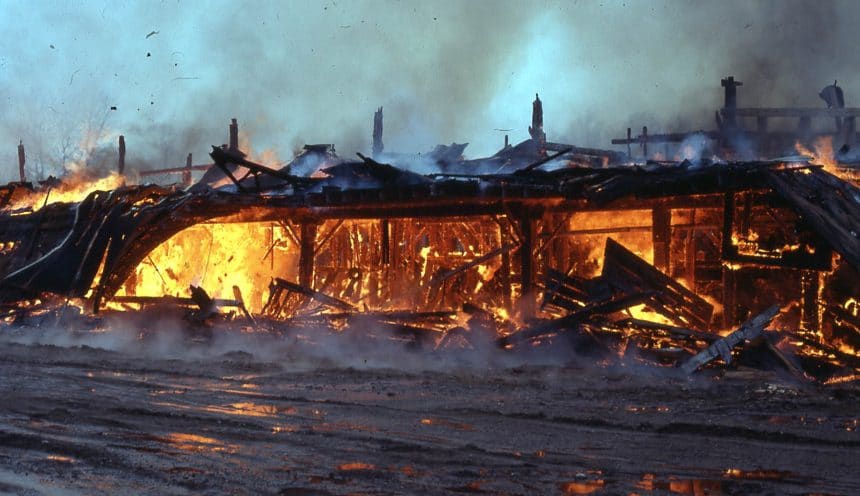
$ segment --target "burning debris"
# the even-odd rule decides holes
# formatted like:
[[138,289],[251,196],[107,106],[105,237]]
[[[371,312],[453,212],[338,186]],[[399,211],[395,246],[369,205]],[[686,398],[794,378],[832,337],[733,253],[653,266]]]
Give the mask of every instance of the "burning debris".
[[[632,155],[547,142],[540,98],[534,99],[530,139],[482,159],[464,160],[465,144],[441,145],[426,155],[398,155],[384,150],[382,107],[374,114],[373,157],[339,158],[332,145],[307,145],[297,158],[283,167],[262,165],[239,150],[237,121],[232,120],[228,145],[211,148],[211,164],[193,165],[191,153],[184,166],[139,174],[181,174],[183,186],[124,185],[125,139],[120,136],[119,173],[99,181],[71,177],[34,186],[25,182],[23,145],[19,146],[21,181],[3,187],[0,223],[2,320],[11,326],[38,326],[76,316],[97,327],[104,316],[156,308],[183,308],[195,328],[224,326],[293,336],[312,326],[329,333],[403,342],[409,349],[496,348],[512,354],[524,350],[569,350],[601,360],[616,357],[679,368],[688,375],[717,363],[781,369],[799,380],[839,381],[855,375],[860,364],[857,271],[860,267],[860,189],[835,167],[803,157],[780,158],[790,134],[767,131],[768,118],[799,117],[805,130],[811,117],[833,118],[848,150],[854,141],[856,109],[845,108],[840,88],[823,91],[828,109],[738,109],[736,80],[726,78],[726,106],[717,114],[718,131],[700,133],[721,156],[743,156],[736,143],[749,141],[740,118],[756,117],[756,160],[696,160],[633,162]],[[613,143],[640,143],[647,159],[649,143],[685,143],[690,135],[648,135],[645,127],[642,136]],[[192,186],[192,172],[205,169],[203,176]]]

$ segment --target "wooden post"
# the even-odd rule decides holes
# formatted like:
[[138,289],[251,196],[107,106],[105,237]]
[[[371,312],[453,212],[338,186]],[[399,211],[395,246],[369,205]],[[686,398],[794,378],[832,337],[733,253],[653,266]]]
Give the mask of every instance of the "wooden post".
[[697,261],[697,247],[696,224],[696,210],[691,208],[690,219],[690,225],[685,242],[685,277],[688,287],[691,291],[696,292],[696,276],[695,269]]
[[[727,328],[735,325],[736,321],[736,283],[735,271],[731,268],[723,264],[722,272],[723,327]],[[724,195],[724,215],[722,235],[722,255],[721,257],[724,261],[730,254],[734,253],[734,246],[732,240],[732,233],[733,229],[735,204],[734,193],[729,192]]]
[[520,229],[522,234],[520,250],[520,264],[521,290],[520,307],[523,318],[531,318],[534,314],[534,261],[533,257],[535,233],[535,224],[532,212],[525,207],[521,207],[519,218]]
[[[510,250],[503,250],[501,256],[500,281],[502,285],[503,297],[503,305],[510,315],[512,310],[511,297],[511,271]],[[507,236],[500,222],[499,224],[499,246],[504,246],[507,242]]]
[[386,266],[390,264],[390,224],[388,219],[381,219],[380,223],[381,237],[381,263]]
[[628,160],[632,160],[631,143],[631,129],[629,126],[627,129],[627,156]]
[[185,169],[182,174],[183,183],[186,187],[191,186],[192,182],[192,175],[191,171],[192,163],[192,153],[188,153],[186,160],[186,164]]
[[648,131],[647,126],[643,126],[642,133],[642,147],[644,159],[647,161],[648,157]]
[[305,221],[301,223],[300,234],[300,248],[299,271],[299,284],[304,287],[313,289],[314,267],[314,251],[316,242],[317,228],[317,224],[311,222]]
[[819,275],[817,271],[809,270],[804,270],[801,274],[801,287],[802,295],[801,318],[801,326],[802,330],[813,333],[817,333],[820,329],[819,310],[818,298],[820,286]]
[[26,158],[24,146],[22,141],[23,140],[19,141],[18,150],[19,176],[22,183],[26,182],[25,167]]
[[123,135],[120,135],[118,142],[118,159],[117,168],[120,175],[124,174],[125,163],[126,149],[126,145],[125,140]]
[[379,107],[374,116],[374,121],[372,139],[372,156],[375,158],[381,155],[384,150],[383,135],[383,107]]
[[229,150],[238,150],[238,126],[237,119],[233,118],[229,127]]
[[726,127],[733,129],[737,126],[736,116],[737,104],[737,87],[742,85],[741,81],[735,81],[734,76],[730,76],[721,80],[721,86],[724,87],[724,106],[722,110],[723,121]]
[[654,266],[661,271],[668,274],[670,269],[671,227],[671,210],[665,206],[662,205],[652,208],[652,232],[653,258]]

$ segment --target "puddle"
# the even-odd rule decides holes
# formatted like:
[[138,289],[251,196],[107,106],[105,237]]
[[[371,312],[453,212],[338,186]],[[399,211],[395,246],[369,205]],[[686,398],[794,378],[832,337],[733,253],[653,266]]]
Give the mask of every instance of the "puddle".
[[76,463],[75,459],[71,457],[59,455],[48,455],[46,458],[51,461],[70,464]]
[[338,471],[361,471],[376,470],[376,465],[360,462],[350,462],[348,463],[341,464],[336,467]]
[[352,424],[344,422],[336,422],[334,423],[323,423],[311,426],[311,430],[314,432],[332,432],[345,431],[368,432],[380,432],[378,427],[360,424]]
[[771,481],[788,479],[794,476],[795,474],[786,471],[768,470],[756,470],[746,471],[735,468],[725,470],[724,477],[735,479],[752,480],[764,480]]
[[672,476],[662,479],[658,479],[652,474],[645,474],[640,481],[636,484],[636,488],[645,491],[667,491],[671,493],[695,496],[717,496],[722,495],[722,483],[718,480],[694,479],[679,478]]
[[272,434],[287,433],[293,433],[299,431],[299,427],[291,424],[278,424],[272,427]]
[[239,448],[237,445],[232,445],[224,443],[214,438],[188,433],[180,433],[174,432],[167,435],[164,439],[164,441],[183,451],[194,452],[225,453],[236,453]]
[[420,418],[420,424],[425,425],[437,425],[450,428],[455,430],[464,431],[473,431],[475,430],[473,425],[466,423],[460,423],[438,418]]
[[586,480],[570,482],[565,482],[560,484],[560,488],[563,494],[568,495],[586,495],[595,493],[604,489],[606,485],[604,479],[598,479],[596,480]]

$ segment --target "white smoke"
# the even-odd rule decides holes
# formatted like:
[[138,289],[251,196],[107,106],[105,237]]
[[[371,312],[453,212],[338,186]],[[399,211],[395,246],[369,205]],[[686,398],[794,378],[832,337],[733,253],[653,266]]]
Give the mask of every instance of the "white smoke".
[[732,74],[745,83],[739,90],[740,105],[821,105],[816,92],[837,78],[846,91],[848,105],[860,86],[853,32],[860,23],[860,4],[852,1],[743,1],[680,3],[672,1],[632,2],[620,0],[597,2],[546,1],[536,5],[516,1],[401,3],[367,0],[348,2],[234,2],[141,4],[28,2],[13,0],[0,3],[0,37],[8,42],[0,52],[0,167],[0,181],[14,179],[18,139],[26,143],[30,175],[57,174],[94,131],[105,136],[126,135],[128,168],[183,165],[187,152],[202,164],[211,145],[225,143],[229,119],[236,116],[257,150],[272,149],[285,161],[304,143],[335,143],[342,157],[369,151],[373,110],[385,106],[385,150],[392,152],[426,151],[438,143],[470,142],[469,157],[493,154],[508,133],[513,143],[526,138],[534,92],[542,94],[548,140],[608,148],[610,139],[647,124],[651,133],[714,128],[713,111],[723,103],[719,79]]

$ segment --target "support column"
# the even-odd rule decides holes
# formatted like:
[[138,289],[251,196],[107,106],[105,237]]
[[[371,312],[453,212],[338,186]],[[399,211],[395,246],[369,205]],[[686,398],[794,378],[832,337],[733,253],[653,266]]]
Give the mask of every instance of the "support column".
[[722,269],[722,294],[723,316],[723,328],[729,328],[735,326],[737,317],[736,314],[736,279],[734,270],[724,266]]
[[118,170],[118,174],[123,175],[125,166],[126,146],[124,135],[120,135],[118,142],[118,161],[117,166]]
[[[723,327],[726,328],[736,325],[736,292],[735,271],[732,269],[723,265],[722,272],[722,293],[723,315]],[[729,192],[724,195],[724,214],[722,236],[722,253],[721,258],[724,262],[728,256],[734,252],[734,248],[731,237],[733,229],[735,202],[734,194]]]
[[661,271],[668,274],[670,269],[671,227],[671,210],[665,206],[661,205],[652,209],[652,237],[654,265]]
[[229,150],[238,150],[238,126],[237,119],[233,118],[229,127]]
[[19,144],[17,148],[18,154],[19,172],[20,182],[26,182],[25,167],[26,158],[24,146],[22,141],[19,141]]
[[802,308],[801,309],[801,326],[802,330],[812,333],[817,333],[820,329],[818,296],[820,287],[819,275],[817,271],[806,270],[801,273]]
[[381,264],[387,267],[390,263],[390,225],[388,219],[381,219],[380,223],[381,237]]
[[[501,265],[499,275],[503,293],[503,305],[510,316],[512,309],[511,298],[511,271],[510,250],[504,250],[501,254]],[[504,229],[503,229],[501,224],[499,224],[499,246],[504,246],[508,240]]]
[[299,285],[309,288],[313,288],[314,264],[314,252],[318,225],[316,223],[306,222],[302,222],[300,230],[300,249],[299,272]]
[[182,174],[183,184],[187,187],[192,185],[192,153],[188,153],[186,160],[186,164],[185,169]]
[[528,318],[533,317],[535,309],[534,280],[534,261],[533,257],[535,234],[535,224],[532,212],[524,208],[520,211],[519,224],[521,233],[520,260],[521,291],[520,306],[523,318]]

